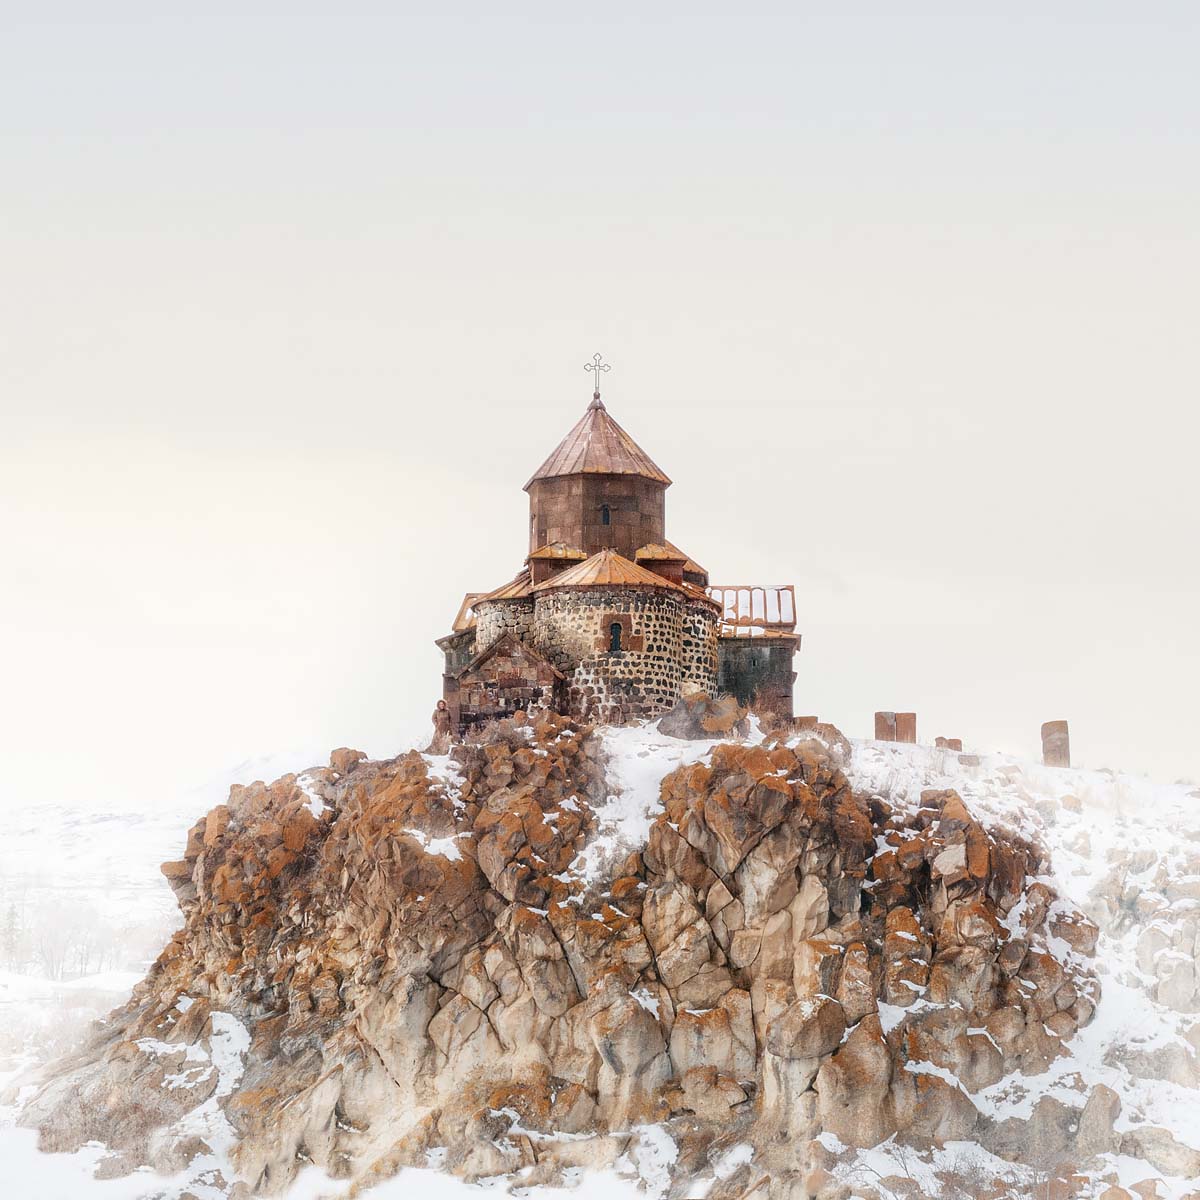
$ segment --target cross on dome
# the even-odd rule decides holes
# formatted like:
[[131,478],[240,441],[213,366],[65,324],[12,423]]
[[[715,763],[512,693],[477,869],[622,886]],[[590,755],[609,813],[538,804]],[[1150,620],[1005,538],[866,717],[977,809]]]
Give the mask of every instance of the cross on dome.
[[585,364],[584,369],[594,373],[594,387],[593,400],[599,400],[600,394],[600,378],[601,372],[607,372],[611,369],[610,365],[602,362],[602,356],[599,352],[593,355],[593,362]]

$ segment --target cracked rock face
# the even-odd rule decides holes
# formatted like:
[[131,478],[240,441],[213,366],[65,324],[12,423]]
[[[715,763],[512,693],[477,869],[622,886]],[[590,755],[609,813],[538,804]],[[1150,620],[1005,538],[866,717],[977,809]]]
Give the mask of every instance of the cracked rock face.
[[[822,1195],[810,1160],[816,1135],[830,1132],[847,1146],[870,1146],[895,1133],[926,1140],[977,1136],[981,1118],[966,1091],[1050,1062],[1096,1006],[1097,984],[1087,965],[1096,929],[1032,878],[1046,872],[1041,848],[985,831],[954,792],[926,792],[915,815],[852,791],[833,751],[817,739],[723,744],[664,778],[648,834],[591,875],[576,869],[608,792],[602,743],[590,728],[550,715],[530,724],[519,716],[441,760],[413,753],[380,763],[338,750],[328,767],[241,789],[192,828],[182,860],[164,866],[185,921],[134,995],[73,1058],[57,1065],[23,1113],[49,1151],[102,1141],[111,1175],[148,1163],[162,1171],[184,1171],[225,1195],[281,1194],[310,1163],[333,1179],[372,1182],[431,1158],[468,1179],[529,1169],[522,1182],[558,1182],[566,1169],[618,1162],[641,1126],[663,1122],[679,1150],[672,1169],[680,1179],[744,1143],[754,1151],[711,1195],[747,1195],[765,1176]],[[1086,1135],[1101,1142],[1113,1123],[1098,1101]]]

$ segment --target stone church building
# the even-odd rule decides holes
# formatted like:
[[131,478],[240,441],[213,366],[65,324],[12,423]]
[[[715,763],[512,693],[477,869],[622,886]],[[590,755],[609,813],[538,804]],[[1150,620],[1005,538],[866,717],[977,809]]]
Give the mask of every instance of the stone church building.
[[660,715],[689,693],[732,694],[783,721],[792,719],[793,658],[799,646],[792,586],[711,586],[707,571],[665,537],[665,494],[672,481],[612,418],[596,390],[587,411],[524,486],[529,498],[528,556],[518,576],[494,590],[466,595],[450,634],[436,642],[445,655],[444,696],[460,733],[518,710],[549,708],[587,720],[611,723]]

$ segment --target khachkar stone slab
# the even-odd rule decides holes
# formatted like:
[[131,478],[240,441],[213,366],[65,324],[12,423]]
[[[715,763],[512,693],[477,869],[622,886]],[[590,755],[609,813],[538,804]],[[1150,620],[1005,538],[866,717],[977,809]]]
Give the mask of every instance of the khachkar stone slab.
[[876,711],[875,716],[875,740],[913,744],[916,743],[917,721],[915,713],[908,712]]
[[1068,723],[1065,719],[1043,723],[1041,731],[1044,765],[1055,767],[1067,767],[1071,766]]

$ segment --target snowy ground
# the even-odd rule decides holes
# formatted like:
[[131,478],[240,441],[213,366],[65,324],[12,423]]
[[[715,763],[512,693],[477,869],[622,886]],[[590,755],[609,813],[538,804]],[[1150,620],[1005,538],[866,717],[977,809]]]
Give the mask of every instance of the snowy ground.
[[[972,1097],[981,1110],[998,1118],[1029,1114],[1040,1095],[1053,1095],[1077,1105],[1092,1085],[1104,1082],[1122,1098],[1121,1130],[1150,1123],[1169,1130],[1184,1144],[1200,1146],[1200,1092],[1169,1080],[1171,1059],[1194,1065],[1197,1051],[1185,1036],[1198,1017],[1157,1002],[1154,995],[1180,997],[1186,989],[1185,964],[1171,960],[1164,978],[1162,954],[1176,955],[1181,925],[1200,905],[1200,795],[1194,785],[1156,785],[1139,778],[1103,772],[1053,770],[998,755],[972,759],[930,747],[855,742],[849,772],[856,786],[915,806],[924,788],[955,787],[981,819],[1045,841],[1053,854],[1052,886],[1095,919],[1103,931],[1097,955],[1104,993],[1094,1021],[1072,1043],[1073,1054],[1036,1079],[1011,1077]],[[66,805],[27,810],[13,804],[0,857],[0,901],[20,896],[31,912],[88,913],[119,934],[113,969],[60,983],[18,972],[0,972],[0,1086],[32,1063],[67,1047],[80,1028],[121,1002],[179,916],[157,865],[178,855],[188,828],[207,808],[223,799],[229,783],[276,776],[323,760],[323,756],[281,756],[240,767],[230,776],[149,813]],[[571,870],[586,879],[600,876],[610,861],[642,842],[659,808],[659,782],[679,765],[704,758],[717,742],[682,742],[659,734],[654,725],[604,731],[613,794],[598,809],[598,835]],[[139,1200],[177,1195],[185,1188],[207,1200],[203,1185],[144,1174],[100,1182],[91,1177],[101,1146],[72,1155],[39,1155],[32,1133],[14,1128],[12,1108],[0,1110],[0,1151],[13,1194],[48,1200]],[[621,1171],[581,1178],[572,1194],[580,1200],[662,1195],[674,1143],[660,1129],[639,1130]],[[843,1159],[838,1171],[850,1182],[895,1174],[923,1180],[934,1195],[934,1170],[972,1162],[989,1174],[1009,1169],[973,1143],[962,1143],[922,1158],[890,1144]],[[408,1170],[369,1194],[384,1200],[416,1195],[434,1200],[471,1200],[515,1193],[541,1200],[563,1196],[553,1189],[522,1189],[519,1178],[470,1186],[434,1171]],[[240,1068],[240,1027],[226,1030],[223,1061],[210,1064],[230,1086]],[[342,1195],[344,1188],[311,1171],[294,1187],[290,1200]],[[1138,1160],[1112,1157],[1106,1169],[1126,1186],[1159,1173]],[[1137,920],[1114,920],[1114,895],[1127,897],[1138,893]],[[1179,1198],[1196,1182],[1175,1177],[1162,1195]],[[453,784],[449,761],[431,760],[431,767]],[[205,1133],[219,1152],[223,1131],[213,1128]],[[712,1182],[705,1180],[692,1190],[700,1198]]]
[[[1167,1129],[1183,1144],[1200,1149],[1200,1091],[1170,1081],[1196,1064],[1200,1013],[1194,998],[1181,1012],[1155,1000],[1155,995],[1179,995],[1183,987],[1164,992],[1161,953],[1148,962],[1146,939],[1181,926],[1195,963],[1197,948],[1186,932],[1200,906],[1200,790],[1193,784],[1159,785],[1143,778],[1115,773],[1049,768],[1000,755],[965,756],[931,747],[855,741],[849,774],[855,786],[916,808],[922,789],[954,788],[983,823],[1016,831],[1049,846],[1053,873],[1045,882],[1101,926],[1095,961],[1103,991],[1094,1019],[1071,1042],[1071,1054],[1038,1077],[1011,1076],[971,1097],[981,1112],[996,1119],[1030,1116],[1038,1099],[1048,1095],[1077,1106],[1096,1083],[1112,1087],[1123,1103],[1117,1131],[1148,1125]],[[1161,1174],[1138,1160],[1113,1155],[1108,1165],[1125,1186]],[[1167,1179],[1165,1196],[1181,1196],[1199,1185],[1196,1179]],[[1065,944],[1054,947],[1059,956],[1070,951]],[[878,1165],[888,1162],[886,1146]]]

